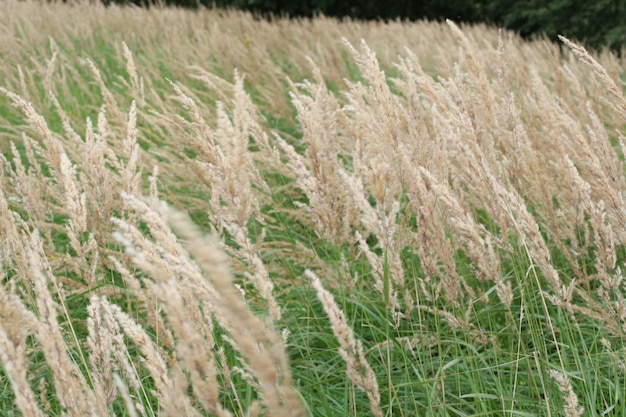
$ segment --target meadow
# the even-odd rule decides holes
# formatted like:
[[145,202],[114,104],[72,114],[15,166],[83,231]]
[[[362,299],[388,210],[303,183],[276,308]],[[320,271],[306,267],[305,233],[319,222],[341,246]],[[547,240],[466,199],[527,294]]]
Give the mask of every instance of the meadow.
[[609,53],[590,53],[574,42],[523,41],[513,34],[482,26],[458,26],[453,23],[356,22],[327,19],[266,21],[238,12],[0,0],[0,416],[329,416],[626,416],[626,284],[622,271],[626,257],[626,216],[624,60]]

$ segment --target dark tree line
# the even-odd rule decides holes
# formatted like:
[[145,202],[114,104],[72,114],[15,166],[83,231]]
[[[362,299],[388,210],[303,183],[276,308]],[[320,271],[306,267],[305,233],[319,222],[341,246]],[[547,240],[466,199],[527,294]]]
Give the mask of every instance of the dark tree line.
[[591,47],[599,48],[607,46],[617,51],[626,45],[626,0],[444,0],[354,0],[350,1],[340,0],[106,0],[122,2],[131,1],[141,5],[151,1],[163,1],[167,4],[194,8],[202,6],[207,7],[232,8],[250,11],[262,16],[275,15],[297,17],[310,17],[320,14],[339,18],[348,17],[367,20],[374,19],[391,20],[395,19],[418,20],[422,19],[441,20],[448,18],[458,22],[474,23],[483,22],[508,28],[528,37],[544,33],[554,40],[559,33],[584,43]]
[[501,0],[497,1],[485,1],[484,19],[519,32],[523,36],[528,37],[543,32],[553,39],[559,34],[576,40],[585,42],[588,46],[596,48],[609,47],[618,51],[626,45],[626,0],[600,0],[588,1],[566,0]]

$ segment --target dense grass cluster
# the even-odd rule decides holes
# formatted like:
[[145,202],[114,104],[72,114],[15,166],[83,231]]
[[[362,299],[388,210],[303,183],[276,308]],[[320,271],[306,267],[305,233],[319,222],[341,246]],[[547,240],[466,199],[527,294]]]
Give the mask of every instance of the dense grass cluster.
[[358,23],[325,19],[265,22],[237,13],[51,4],[3,0],[0,18],[0,279],[0,416],[446,416],[450,415],[593,416],[626,415],[626,290],[622,270],[626,256],[626,178],[624,174],[626,103],[622,86],[623,63],[612,55],[594,56],[563,38],[564,48],[541,42],[524,42],[504,32],[446,24]]

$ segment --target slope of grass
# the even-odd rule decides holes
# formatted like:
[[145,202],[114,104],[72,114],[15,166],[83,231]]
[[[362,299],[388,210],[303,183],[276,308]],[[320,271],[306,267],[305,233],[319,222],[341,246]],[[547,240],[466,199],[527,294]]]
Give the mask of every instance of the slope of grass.
[[623,130],[626,105],[621,86],[622,62],[613,55],[592,57],[572,43],[563,54],[556,45],[525,41],[481,27],[458,28],[453,24],[358,23],[320,18],[309,21],[260,21],[241,13],[8,1],[0,18],[0,147],[2,151],[0,185],[0,415],[58,416],[313,416],[626,415],[624,373],[626,305],[622,275],[626,226]]

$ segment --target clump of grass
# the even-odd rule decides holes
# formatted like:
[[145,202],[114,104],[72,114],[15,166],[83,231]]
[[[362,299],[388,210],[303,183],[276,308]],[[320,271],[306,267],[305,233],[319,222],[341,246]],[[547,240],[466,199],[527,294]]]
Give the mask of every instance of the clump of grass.
[[3,395],[0,414],[45,415],[213,416],[554,414],[598,416],[623,412],[624,339],[626,312],[623,276],[625,230],[622,62],[613,55],[594,56],[563,38],[571,53],[542,42],[529,42],[485,28],[433,23],[360,23],[319,18],[301,22],[256,20],[243,13],[112,6],[8,1],[0,38],[0,131],[3,138],[0,183],[0,377]]

